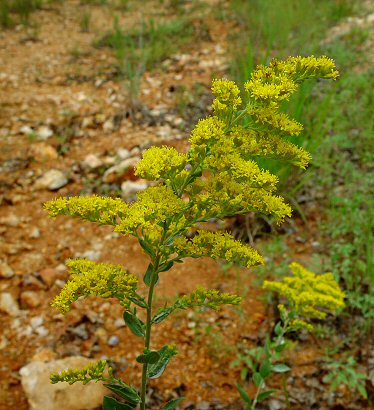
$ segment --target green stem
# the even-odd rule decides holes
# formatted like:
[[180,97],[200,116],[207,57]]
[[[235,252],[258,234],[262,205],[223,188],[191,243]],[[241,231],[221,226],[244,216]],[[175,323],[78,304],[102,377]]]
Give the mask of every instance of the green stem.
[[[160,262],[160,256],[156,256],[154,267],[154,271],[152,275],[148,294],[147,307],[146,332],[144,348],[147,350],[150,348],[151,335],[152,321],[152,304],[154,289],[156,283],[158,270]],[[143,364],[142,372],[141,397],[140,410],[146,410],[146,401],[147,379],[147,374],[148,362]]]

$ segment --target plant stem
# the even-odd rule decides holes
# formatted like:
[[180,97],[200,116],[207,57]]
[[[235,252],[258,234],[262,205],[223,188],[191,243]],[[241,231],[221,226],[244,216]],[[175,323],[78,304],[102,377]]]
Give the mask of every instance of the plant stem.
[[[154,289],[156,283],[158,271],[160,260],[160,256],[156,256],[154,267],[154,271],[152,274],[151,281],[148,294],[147,307],[146,331],[145,342],[144,346],[145,350],[150,348],[152,322],[152,304]],[[141,397],[140,410],[146,410],[146,401],[147,379],[147,372],[148,362],[143,364],[142,374],[141,393]]]

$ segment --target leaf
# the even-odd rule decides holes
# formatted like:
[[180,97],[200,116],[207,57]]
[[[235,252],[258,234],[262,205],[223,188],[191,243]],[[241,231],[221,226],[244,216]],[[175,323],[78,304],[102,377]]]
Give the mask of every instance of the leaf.
[[174,309],[171,307],[167,307],[169,308],[163,308],[158,311],[152,320],[153,321],[151,322],[156,324],[161,322],[162,321],[172,313]]
[[282,323],[280,322],[278,322],[275,327],[274,330],[275,333],[278,337],[282,332]]
[[156,363],[152,364],[148,367],[147,374],[148,378],[152,379],[160,377],[165,370],[172,357],[176,354],[176,351],[172,350],[171,350],[169,346],[163,346],[158,352],[160,357],[158,361]]
[[143,299],[141,299],[133,297],[129,296],[131,297],[128,297],[129,300],[138,306],[142,308],[147,308],[148,305],[147,304],[145,300]]
[[145,240],[143,239],[139,239],[139,242],[141,246],[147,254],[153,258],[157,257],[153,249],[149,243]]
[[166,262],[159,267],[158,272],[164,272],[169,270],[174,264],[174,262],[173,261],[169,261],[167,262]]
[[262,363],[260,367],[259,374],[260,372],[261,377],[264,379],[268,377],[270,375],[272,367],[269,358],[266,358]]
[[144,337],[145,335],[145,324],[134,314],[128,311],[124,311],[124,320],[126,324],[135,336]]
[[368,395],[366,389],[363,384],[358,384],[357,387],[358,390],[361,395],[366,399],[368,398]]
[[150,353],[139,355],[136,359],[136,361],[139,363],[143,363],[156,364],[160,357],[160,354],[156,351],[155,351],[148,352]]
[[104,396],[103,403],[103,410],[133,410],[133,407],[127,404],[122,403],[118,401],[114,398],[108,396]]
[[274,350],[278,353],[282,352],[285,348],[287,344],[286,343],[283,339],[278,345],[274,347]]
[[184,401],[184,397],[178,397],[180,398],[173,399],[166,403],[160,410],[173,410],[183,399]]
[[237,382],[236,386],[240,394],[240,395],[245,402],[246,403],[250,405],[252,403],[251,399],[245,389],[238,383]]
[[124,385],[108,384],[103,385],[124,399],[132,404],[136,405],[136,404],[140,403],[141,399],[136,390],[127,385],[123,386]]
[[[154,273],[154,267],[152,263],[150,263],[144,275],[143,279],[144,283],[148,286],[150,286],[152,278],[152,274]],[[154,284],[157,284],[159,280],[158,274],[157,273],[156,283]]]
[[259,374],[261,373],[255,372],[252,377],[253,380],[256,386],[258,387],[262,384],[263,380],[262,376]]
[[275,389],[270,389],[270,390],[263,392],[258,395],[257,400],[259,402],[267,398],[275,392],[277,392],[277,390]]
[[291,370],[287,365],[283,364],[277,364],[273,366],[272,367],[272,371],[276,372],[277,373],[282,373],[287,372]]

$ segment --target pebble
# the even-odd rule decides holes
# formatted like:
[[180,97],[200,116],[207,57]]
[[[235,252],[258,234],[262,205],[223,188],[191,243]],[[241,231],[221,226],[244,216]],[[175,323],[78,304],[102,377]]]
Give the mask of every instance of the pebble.
[[15,317],[19,315],[20,313],[19,306],[17,302],[14,298],[13,295],[7,292],[4,292],[0,294],[0,311],[2,311],[6,313],[11,316]]
[[125,160],[129,158],[131,155],[130,151],[127,149],[121,148],[117,150],[117,154],[118,156],[121,160]]
[[41,234],[39,229],[36,227],[34,227],[30,233],[29,237],[32,239],[36,239],[40,237]]
[[144,190],[148,187],[148,185],[147,181],[143,180],[139,180],[137,181],[125,181],[121,184],[122,196],[124,199],[130,201],[135,199],[137,193]]
[[47,362],[41,361],[34,361],[23,367],[19,371],[21,378],[22,386],[30,406],[30,410],[59,410],[64,409],[77,410],[97,408],[101,407],[104,395],[108,394],[108,390],[104,387],[102,382],[92,383],[85,385],[76,382],[73,386],[66,383],[50,384],[50,374],[60,372],[69,368],[82,368],[97,361],[78,356],[74,356],[58,360],[51,360]]
[[49,160],[57,159],[58,157],[58,153],[56,149],[52,146],[44,143],[40,143],[32,146],[30,151],[35,160],[40,161],[38,162]]
[[51,268],[47,268],[42,270],[39,272],[39,275],[43,282],[49,287],[51,287],[61,275],[61,273],[56,269]]
[[53,132],[49,127],[45,126],[42,126],[38,128],[37,133],[37,139],[43,141],[47,140],[48,139],[53,136]]
[[43,325],[44,321],[44,318],[41,316],[35,316],[30,319],[30,325],[32,328],[34,330],[39,327]]
[[205,401],[202,401],[196,405],[196,409],[199,410],[209,410],[210,406],[209,402]]
[[22,126],[19,131],[21,131],[19,132],[25,135],[30,135],[34,133],[34,131],[32,127],[25,125],[26,126]]
[[41,298],[39,293],[34,291],[24,291],[23,293],[22,291],[20,298],[21,304],[26,306],[29,308],[35,308],[41,305]]
[[105,183],[109,183],[113,182],[116,178],[116,176],[119,176],[125,173],[128,169],[133,168],[137,165],[140,159],[139,157],[132,157],[121,161],[120,163],[113,166],[106,170],[103,176],[103,180]]
[[114,335],[112,335],[108,340],[108,345],[111,347],[117,346],[119,344],[119,340],[118,336]]
[[0,261],[0,277],[3,278],[10,278],[14,276],[15,274],[11,267],[4,261]]
[[48,336],[49,334],[49,330],[43,326],[41,326],[35,329],[35,334],[36,332],[39,336],[44,337]]
[[35,186],[36,189],[41,189],[46,188],[52,191],[60,189],[68,183],[68,179],[62,171],[56,169],[52,169],[48,171],[36,181]]
[[18,227],[21,223],[21,222],[20,218],[13,214],[6,216],[0,218],[0,224],[3,225],[11,227]]
[[117,318],[114,322],[114,326],[117,328],[125,327],[125,323],[123,319],[119,318]]
[[94,170],[102,166],[103,164],[102,160],[96,155],[94,154],[90,154],[85,157],[81,164],[84,169]]

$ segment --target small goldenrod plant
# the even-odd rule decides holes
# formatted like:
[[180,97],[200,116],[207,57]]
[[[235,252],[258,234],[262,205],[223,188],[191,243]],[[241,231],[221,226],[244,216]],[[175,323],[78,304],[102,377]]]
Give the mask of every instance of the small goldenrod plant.
[[[326,57],[291,57],[284,61],[274,60],[267,66],[259,66],[246,84],[246,98],[243,104],[239,89],[234,82],[225,79],[213,81],[212,90],[215,97],[213,104],[214,114],[198,122],[190,136],[190,149],[184,153],[170,147],[153,147],[144,152],[135,172],[139,177],[158,182],[139,194],[137,201],[128,204],[119,199],[98,196],[61,198],[47,202],[44,207],[52,218],[65,215],[100,224],[112,226],[116,233],[135,236],[150,260],[143,278],[146,288],[140,287],[138,278],[120,266],[81,260],[72,260],[68,262],[72,276],[51,305],[66,314],[77,299],[91,295],[118,299],[124,309],[124,321],[133,333],[144,340],[144,351],[136,359],[142,368],[141,386],[132,386],[115,377],[110,369],[107,377],[103,360],[84,370],[70,370],[51,377],[52,383],[100,380],[107,382],[107,386],[124,401],[108,396],[104,398],[104,409],[131,409],[139,405],[141,410],[146,408],[147,380],[159,378],[178,349],[172,344],[157,348],[152,343],[152,329],[178,309],[205,307],[216,309],[225,304],[239,305],[242,297],[200,287],[188,295],[183,296],[170,305],[155,311],[153,305],[155,290],[164,273],[188,257],[197,258],[205,256],[237,263],[246,267],[264,264],[263,259],[255,249],[236,240],[230,233],[214,232],[204,229],[202,223],[234,215],[254,212],[270,216],[279,223],[291,214],[291,207],[276,193],[277,177],[259,167],[255,158],[268,157],[288,161],[302,168],[306,167],[310,159],[308,152],[288,141],[287,136],[301,133],[302,126],[280,110],[280,104],[289,98],[303,80],[319,78],[336,79],[338,75],[333,61]],[[162,408],[172,410],[181,399],[174,399]]]
[[258,403],[265,399],[278,390],[268,389],[265,382],[274,373],[282,373],[283,389],[286,401],[287,409],[291,409],[288,394],[285,373],[291,370],[285,363],[279,363],[281,352],[286,348],[287,344],[285,337],[288,333],[299,331],[304,329],[312,333],[313,325],[309,319],[324,319],[328,313],[334,313],[345,307],[344,300],[345,296],[331,273],[319,275],[309,271],[299,264],[293,261],[289,266],[294,275],[285,277],[280,282],[270,281],[265,281],[263,285],[264,288],[278,293],[280,297],[284,298],[287,303],[278,305],[280,319],[274,327],[275,337],[267,339],[264,347],[254,349],[248,353],[252,357],[242,357],[240,361],[232,362],[236,366],[242,361],[251,367],[252,379],[256,387],[256,392],[252,400],[242,385],[236,384],[239,392],[245,403],[245,410],[255,410]]

